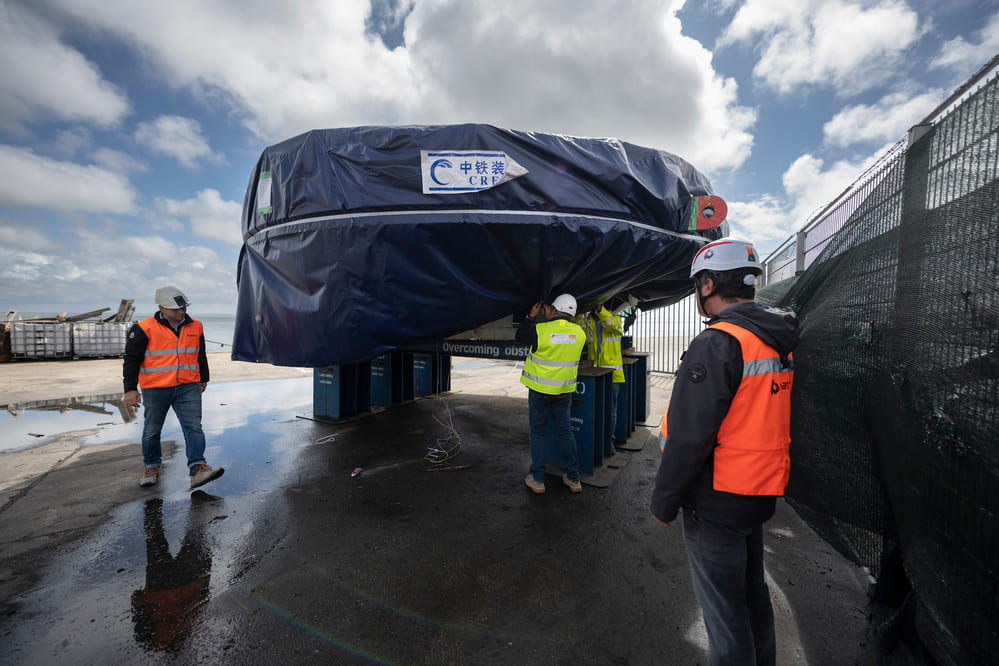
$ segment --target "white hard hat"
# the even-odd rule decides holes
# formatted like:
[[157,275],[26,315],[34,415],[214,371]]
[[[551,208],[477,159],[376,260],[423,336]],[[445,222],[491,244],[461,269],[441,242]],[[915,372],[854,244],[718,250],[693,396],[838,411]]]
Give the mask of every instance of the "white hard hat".
[[155,301],[157,305],[170,309],[177,309],[190,306],[190,302],[184,294],[177,288],[173,286],[166,286],[157,289],[155,293]]
[[569,294],[562,294],[555,298],[552,304],[555,309],[563,313],[571,316],[575,316],[577,309],[577,303],[575,298]]
[[755,248],[750,242],[732,238],[723,238],[707,244],[698,251],[693,260],[690,272],[691,279],[700,272],[706,270],[721,272],[742,269],[754,269],[762,274],[763,268]]

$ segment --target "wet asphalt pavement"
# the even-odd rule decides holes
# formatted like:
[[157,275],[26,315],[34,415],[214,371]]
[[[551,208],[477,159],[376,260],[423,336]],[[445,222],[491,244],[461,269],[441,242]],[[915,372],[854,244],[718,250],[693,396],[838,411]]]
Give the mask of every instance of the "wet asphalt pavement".
[[[312,420],[312,378],[248,381],[212,386],[204,402],[209,464],[226,467],[226,475],[193,493],[189,491],[181,445],[165,463],[159,486],[139,489],[139,424],[94,413],[90,440],[98,450],[6,497],[0,515],[4,536],[17,524],[25,535],[0,539],[0,571],[18,581],[25,553],[33,559],[30,587],[0,602],[0,660],[10,664],[135,663],[157,656],[181,663],[495,664],[707,664],[704,630],[691,588],[680,529],[661,530],[646,509],[660,454],[649,429],[639,426],[631,440],[644,448],[617,453],[619,468],[608,488],[587,487],[577,496],[549,476],[547,495],[533,496],[522,483],[529,465],[526,391],[519,387],[512,364],[470,363],[463,367],[458,359],[450,395],[410,402],[334,425]],[[766,534],[781,664],[876,664],[863,577],[782,503]],[[112,485],[119,489],[107,509],[87,509],[92,524],[32,552],[31,520],[51,523],[63,496],[100,496]],[[438,465],[425,461],[428,449],[452,435],[445,447],[461,446],[450,459]],[[169,417],[163,437],[182,441],[175,419]],[[665,403],[653,393],[652,412],[660,414]],[[98,481],[112,473],[113,484]]]

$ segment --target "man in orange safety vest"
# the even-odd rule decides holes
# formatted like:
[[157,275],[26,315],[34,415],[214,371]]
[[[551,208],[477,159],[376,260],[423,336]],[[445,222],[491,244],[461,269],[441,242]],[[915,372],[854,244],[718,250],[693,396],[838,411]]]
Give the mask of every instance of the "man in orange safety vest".
[[160,434],[168,410],[172,408],[181,426],[185,441],[191,489],[197,488],[221,476],[225,469],[208,466],[204,456],[206,445],[202,425],[202,408],[201,395],[209,381],[209,370],[202,324],[187,315],[188,298],[173,285],[156,289],[155,299],[159,309],[154,315],[133,325],[128,334],[123,362],[124,402],[128,407],[137,407],[144,402],[144,425],[142,440],[144,467],[139,483],[143,487],[157,484],[162,460]]
[[783,495],[789,477],[790,395],[793,378],[792,350],[798,345],[798,325],[794,312],[764,307],[754,301],[756,282],[763,269],[754,246],[748,242],[725,238],[706,244],[693,258],[691,271],[700,314],[708,319],[708,328],[692,340],[677,372],[670,402],[662,422],[660,441],[663,450],[651,501],[651,511],[656,522],[667,528],[683,509],[683,533],[695,594],[701,607],[708,636],[711,664],[775,664],[776,654],[773,611],[764,572],[763,524],[774,514],[777,497]]

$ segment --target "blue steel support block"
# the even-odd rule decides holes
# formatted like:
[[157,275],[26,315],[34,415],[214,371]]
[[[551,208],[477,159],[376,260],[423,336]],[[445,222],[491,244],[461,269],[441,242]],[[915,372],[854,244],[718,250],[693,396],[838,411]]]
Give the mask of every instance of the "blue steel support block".
[[613,383],[613,370],[605,368],[590,368],[585,371],[581,369],[580,374],[593,374],[594,382],[594,412],[593,416],[594,446],[594,454],[593,459],[595,467],[602,467],[605,458],[613,454],[614,450],[610,428],[610,416],[611,394]]
[[630,397],[633,384],[632,375],[632,367],[625,358],[623,361],[623,370],[625,377],[625,382],[619,390],[617,409],[617,420],[614,435],[614,439],[621,442],[626,441],[630,435],[631,431],[630,416],[632,409],[632,401]]
[[413,383],[414,375],[412,353],[395,351],[375,358],[370,362],[371,372],[371,404],[387,406],[409,400],[414,398]]
[[385,354],[375,358],[370,361],[371,374],[370,385],[371,394],[370,398],[373,405],[389,405],[392,401],[392,372],[390,354]]
[[[398,365],[398,380],[393,383],[393,394],[394,402],[401,402],[410,401],[415,398],[414,389],[414,376],[413,353],[409,352],[393,352],[394,366]],[[396,396],[396,390],[399,394]]]
[[[612,373],[608,368],[580,368],[575,392],[571,396],[570,424],[577,446],[577,457],[581,475],[593,475],[595,467],[602,466],[606,450],[602,442],[609,442],[609,422],[607,418],[609,398],[608,388]],[[546,464],[566,469],[567,463],[564,454],[555,444],[554,429],[554,422],[550,419],[546,429]]]
[[412,382],[414,396],[427,396],[432,395],[450,390],[451,355],[441,354],[437,352],[417,352],[412,354],[413,378]]
[[[581,410],[586,410],[586,405],[577,393],[573,393],[563,400],[572,400],[572,406],[569,416],[569,425],[576,440],[576,458],[579,462],[579,474],[593,474],[593,434],[583,432],[583,419],[580,415]],[[555,445],[555,420],[550,414],[545,429],[545,464],[567,469],[568,465],[561,447]]]
[[371,401],[371,362],[366,362],[359,364],[350,364],[340,366],[343,377],[342,382],[341,401],[342,409],[341,418],[355,415],[362,412],[370,411]]
[[451,390],[451,378],[452,358],[450,354],[440,354],[438,357],[439,361],[438,368],[438,377],[437,392],[445,392]]
[[339,365],[319,368],[314,368],[314,389],[313,416],[319,418],[340,419],[340,378]]
[[413,380],[414,394],[417,396],[427,396],[437,393],[437,386],[439,371],[437,364],[437,354],[431,353],[413,353]]
[[313,413],[315,417],[336,420],[356,415],[360,412],[370,410],[370,363],[364,363],[318,368],[314,368],[314,396]]
[[633,352],[626,353],[625,358],[633,358],[637,360],[634,371],[635,387],[635,418],[638,423],[646,423],[649,417],[650,407],[650,393],[649,360],[650,354],[646,352]]
[[637,386],[641,378],[637,375],[638,367],[638,359],[631,357],[623,357],[623,365],[628,371],[627,375],[628,379],[628,396],[629,400],[628,405],[628,437],[634,432],[637,424]]

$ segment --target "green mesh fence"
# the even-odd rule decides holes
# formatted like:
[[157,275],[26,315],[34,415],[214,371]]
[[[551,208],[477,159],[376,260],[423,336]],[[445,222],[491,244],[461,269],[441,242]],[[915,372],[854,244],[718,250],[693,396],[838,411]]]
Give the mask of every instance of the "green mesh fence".
[[770,286],[771,300],[800,312],[803,344],[795,353],[796,370],[792,419],[792,467],[788,499],[824,537],[876,577],[876,599],[895,607],[926,650],[938,663],[996,663],[999,646],[999,354],[999,79],[994,79],[973,94],[885,169],[810,267],[797,278]]

